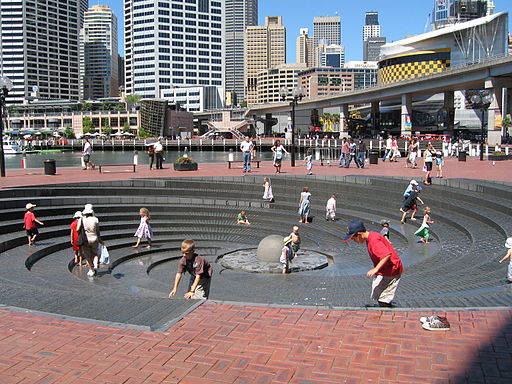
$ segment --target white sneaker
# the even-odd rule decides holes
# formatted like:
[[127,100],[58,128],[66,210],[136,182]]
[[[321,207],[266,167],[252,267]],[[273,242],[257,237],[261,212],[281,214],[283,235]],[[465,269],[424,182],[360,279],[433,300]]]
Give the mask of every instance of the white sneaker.
[[95,270],[90,269],[87,274],[87,276],[91,277],[95,275],[96,274]]

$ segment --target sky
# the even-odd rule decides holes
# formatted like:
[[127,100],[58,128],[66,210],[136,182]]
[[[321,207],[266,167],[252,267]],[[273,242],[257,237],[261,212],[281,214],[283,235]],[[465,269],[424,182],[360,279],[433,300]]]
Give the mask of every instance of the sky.
[[[295,41],[299,33],[299,28],[309,28],[311,37],[313,33],[313,16],[335,16],[337,12],[342,18],[342,44],[345,45],[346,61],[362,60],[362,33],[365,13],[369,11],[379,11],[379,22],[381,26],[381,35],[387,37],[387,41],[390,42],[402,39],[409,35],[421,34],[429,30],[430,22],[429,16],[434,6],[434,0],[364,0],[360,1],[326,0],[259,0],[259,25],[264,25],[265,16],[282,16],[287,35],[287,62],[291,63],[295,62]],[[90,5],[100,4],[110,6],[114,11],[117,17],[120,30],[119,35],[122,39],[123,0],[89,0]],[[512,11],[512,0],[494,0],[496,12],[507,11]],[[120,40],[119,47],[120,53],[124,55],[123,44]],[[509,15],[509,30],[512,30],[512,15]]]

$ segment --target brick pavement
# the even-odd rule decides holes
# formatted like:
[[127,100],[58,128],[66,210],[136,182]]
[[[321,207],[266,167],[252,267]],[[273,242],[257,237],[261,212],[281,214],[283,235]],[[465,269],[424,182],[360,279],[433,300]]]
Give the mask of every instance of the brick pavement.
[[250,307],[223,304],[205,303],[165,333],[123,329],[91,324],[74,322],[0,309],[0,383],[71,383],[75,384],[98,383],[324,383],[510,383],[512,379],[512,311],[477,311],[445,312],[453,326],[449,332],[431,332],[423,330],[418,320],[420,312],[365,311],[338,311]]

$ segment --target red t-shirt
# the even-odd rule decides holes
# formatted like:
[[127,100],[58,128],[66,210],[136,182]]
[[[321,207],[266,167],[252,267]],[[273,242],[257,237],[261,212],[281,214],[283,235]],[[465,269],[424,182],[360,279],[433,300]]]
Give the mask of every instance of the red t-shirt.
[[387,239],[386,239],[380,234],[376,232],[370,232],[366,243],[369,254],[375,267],[384,258],[391,254],[391,258],[386,262],[377,274],[377,275],[390,276],[394,276],[402,274],[404,270],[401,260],[397,253]]
[[77,230],[77,226],[79,221],[80,220],[76,219],[70,224],[70,228],[72,233],[72,244],[73,250],[80,250],[80,246],[77,245],[79,234]]
[[36,220],[34,213],[30,211],[28,211],[25,213],[24,220],[24,226],[26,230],[34,229],[38,227],[37,226],[35,222],[35,218]]

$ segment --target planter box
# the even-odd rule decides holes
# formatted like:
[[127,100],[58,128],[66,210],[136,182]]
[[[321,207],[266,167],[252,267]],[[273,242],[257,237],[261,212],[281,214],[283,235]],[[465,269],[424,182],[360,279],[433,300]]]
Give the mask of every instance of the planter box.
[[508,160],[512,160],[512,155],[488,155],[488,160],[491,161],[497,161]]
[[196,171],[198,168],[198,164],[196,163],[180,164],[174,163],[174,170],[179,171]]

